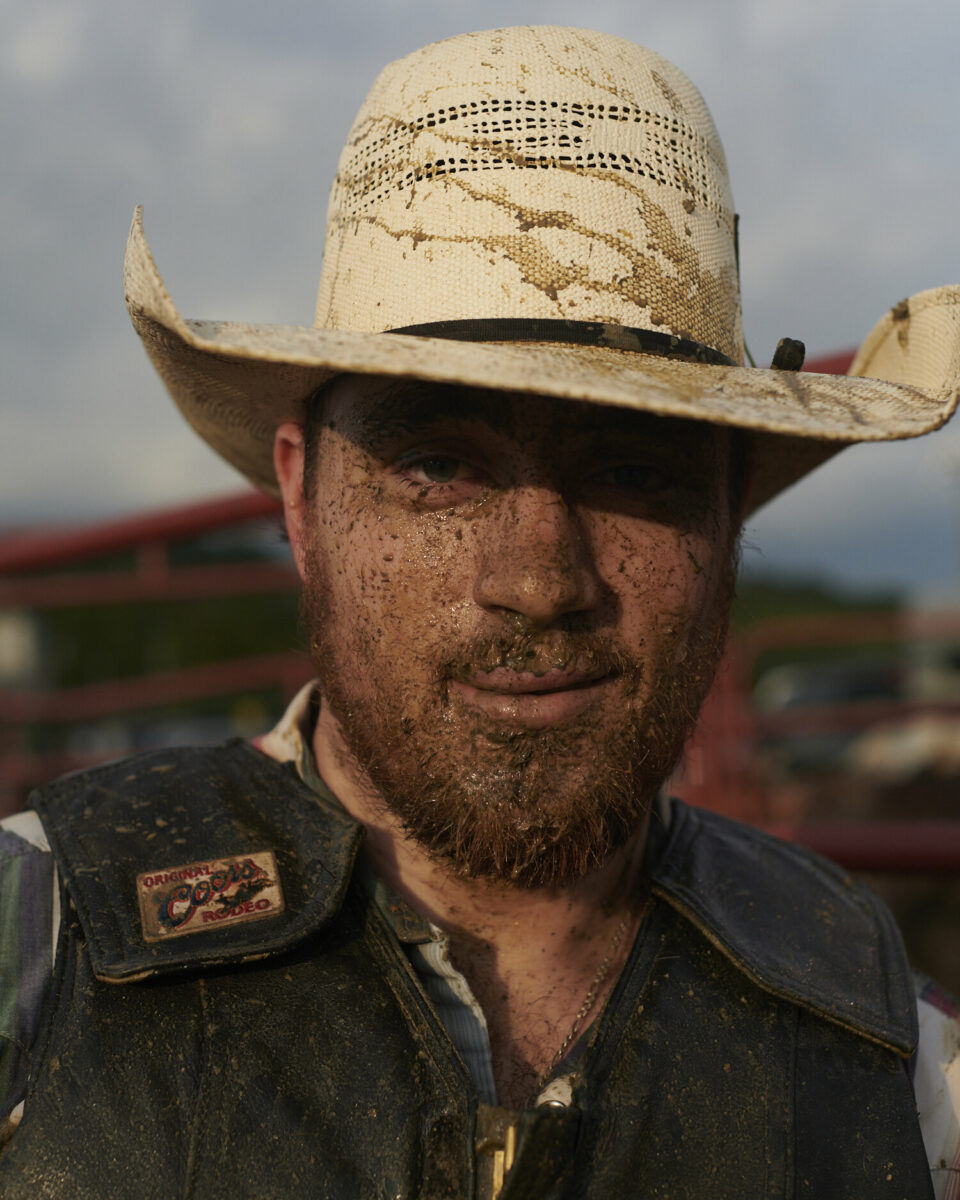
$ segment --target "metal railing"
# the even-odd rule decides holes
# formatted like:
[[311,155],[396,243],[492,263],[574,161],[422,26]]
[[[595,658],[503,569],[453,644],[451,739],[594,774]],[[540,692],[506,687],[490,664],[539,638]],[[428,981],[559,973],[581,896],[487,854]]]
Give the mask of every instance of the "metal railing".
[[[42,612],[60,609],[193,600],[294,591],[299,583],[292,564],[265,561],[178,565],[171,561],[172,544],[279,515],[280,505],[257,492],[246,493],[76,529],[18,533],[0,541],[0,611]],[[309,663],[293,651],[171,668],[130,677],[95,680],[68,687],[0,686],[0,815],[18,809],[30,788],[59,775],[127,752],[127,745],[91,750],[60,748],[38,752],[29,747],[28,731],[153,711],[176,705],[272,689],[289,699],[310,675]]]

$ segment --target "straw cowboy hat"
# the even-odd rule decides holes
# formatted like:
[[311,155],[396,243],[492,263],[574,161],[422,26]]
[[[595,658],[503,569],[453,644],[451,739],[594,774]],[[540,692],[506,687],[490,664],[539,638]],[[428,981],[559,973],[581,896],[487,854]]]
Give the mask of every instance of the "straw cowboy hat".
[[174,399],[193,428],[258,487],[277,494],[270,449],[278,422],[302,417],[306,397],[339,372],[399,376],[576,399],[740,427],[750,432],[754,453],[748,508],[754,509],[848,443],[915,436],[937,428],[953,413],[960,389],[960,288],[940,288],[899,304],[868,335],[848,378],[799,372],[789,344],[770,370],[744,366],[735,217],[722,146],[704,101],[679,69],[647,49],[613,36],[566,28],[524,27],[462,35],[427,47],[388,66],[377,79],[350,132],[330,197],[325,255],[312,328],[183,319],[172,303],[154,264],[136,212],[127,247],[124,282],[131,319]]

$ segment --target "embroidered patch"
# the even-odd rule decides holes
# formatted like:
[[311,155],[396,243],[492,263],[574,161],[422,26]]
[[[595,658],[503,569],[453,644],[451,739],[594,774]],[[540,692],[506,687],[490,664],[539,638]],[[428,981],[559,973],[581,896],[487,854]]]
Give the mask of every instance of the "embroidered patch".
[[261,851],[244,856],[197,862],[173,868],[144,873],[137,876],[137,889],[145,941],[163,940],[230,924],[255,920],[275,915],[283,911],[284,901],[278,878],[275,858],[271,851]]

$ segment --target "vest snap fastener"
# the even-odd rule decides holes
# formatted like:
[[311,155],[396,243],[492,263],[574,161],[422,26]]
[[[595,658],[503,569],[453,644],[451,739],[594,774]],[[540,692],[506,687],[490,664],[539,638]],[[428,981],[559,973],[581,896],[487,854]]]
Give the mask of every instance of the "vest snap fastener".
[[573,1103],[573,1090],[570,1076],[560,1076],[553,1079],[541,1089],[534,1103],[535,1108],[547,1107],[557,1109],[566,1109]]

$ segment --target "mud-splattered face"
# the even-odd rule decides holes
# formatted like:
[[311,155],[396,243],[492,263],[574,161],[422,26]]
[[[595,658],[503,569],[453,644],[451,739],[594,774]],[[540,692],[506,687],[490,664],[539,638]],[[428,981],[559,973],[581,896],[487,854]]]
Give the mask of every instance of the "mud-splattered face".
[[563,883],[596,866],[635,829],[652,796],[674,766],[713,674],[724,636],[732,585],[735,532],[728,498],[726,437],[711,426],[568,401],[346,376],[328,390],[303,534],[304,612],[324,695],[358,766],[415,838],[467,874],[510,879],[527,886]]

